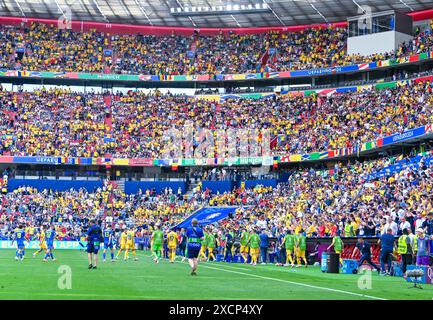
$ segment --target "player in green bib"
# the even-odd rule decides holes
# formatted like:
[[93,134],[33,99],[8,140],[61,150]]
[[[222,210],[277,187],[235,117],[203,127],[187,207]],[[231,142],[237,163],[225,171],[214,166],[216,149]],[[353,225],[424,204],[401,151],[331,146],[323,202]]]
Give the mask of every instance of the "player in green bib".
[[260,243],[260,239],[259,235],[255,232],[252,232],[249,237],[249,239],[247,245],[249,245],[250,249],[251,259],[251,263],[252,265],[256,265],[258,260]]
[[248,259],[249,249],[248,242],[250,234],[248,233],[246,229],[243,229],[242,234],[241,232],[240,247],[240,253],[244,260],[244,263],[247,263]]
[[308,264],[306,257],[306,236],[304,235],[304,231],[302,228],[297,236],[296,234],[295,243],[295,245],[297,249],[297,255],[296,253],[297,259],[297,267],[301,266],[301,258],[304,262],[306,268]]
[[163,248],[163,245],[164,235],[160,228],[159,224],[157,224],[156,223],[154,232],[152,233],[151,240],[152,254],[155,258],[153,259],[155,263],[159,263],[159,259],[163,256],[162,252]]
[[206,261],[207,259],[206,254],[208,239],[208,230],[206,227],[204,234],[204,239],[201,244],[201,247],[198,259],[200,260],[198,261]]
[[340,231],[337,231],[337,233],[333,238],[331,245],[327,248],[328,252],[331,247],[335,247],[334,248],[335,253],[339,255],[339,259],[341,264],[343,264],[343,261],[341,257],[341,254],[344,247],[344,244],[340,237]]
[[210,261],[211,257],[213,262],[216,259],[213,252],[215,248],[215,236],[212,232],[212,230],[208,233],[207,238],[207,244],[208,254],[207,261]]
[[289,262],[292,267],[294,266],[293,253],[295,245],[295,236],[291,234],[291,230],[287,230],[287,232],[283,240],[285,246],[286,252],[286,264],[284,265],[288,266],[289,264]]

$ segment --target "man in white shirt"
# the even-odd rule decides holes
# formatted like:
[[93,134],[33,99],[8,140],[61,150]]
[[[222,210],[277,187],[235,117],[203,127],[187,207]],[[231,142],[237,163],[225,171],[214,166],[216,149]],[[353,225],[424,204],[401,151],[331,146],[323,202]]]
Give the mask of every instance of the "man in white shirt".
[[418,212],[416,217],[415,224],[415,230],[419,230],[417,229],[422,228],[422,225],[425,220],[425,219],[422,215],[422,213]]
[[406,219],[406,217],[402,217],[401,220],[401,224],[400,222],[399,228],[401,231],[405,229],[411,230],[411,228],[410,224]]
[[398,227],[397,223],[395,223],[391,217],[387,217],[387,222],[382,230],[382,234],[386,233],[386,231],[389,227],[392,231],[392,233],[395,237],[397,235],[398,231]]

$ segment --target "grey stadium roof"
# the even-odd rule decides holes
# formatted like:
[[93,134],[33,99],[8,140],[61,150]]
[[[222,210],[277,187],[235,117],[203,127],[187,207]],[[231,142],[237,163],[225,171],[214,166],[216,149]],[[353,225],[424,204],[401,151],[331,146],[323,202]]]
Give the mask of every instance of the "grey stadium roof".
[[[361,7],[369,6],[372,12],[379,12],[393,9],[402,12],[418,11],[433,8],[433,1],[428,0],[323,0],[198,0],[0,0],[0,15],[37,18],[52,18],[56,19],[70,10],[72,20],[94,21],[162,26],[207,27],[227,27],[231,28],[242,27],[277,26],[288,26],[304,24],[344,21],[347,17],[362,14]],[[243,5],[260,3],[267,3],[272,10],[261,14],[256,13],[225,15],[187,16],[173,16],[170,12],[170,8],[188,6],[208,6],[234,4]]]

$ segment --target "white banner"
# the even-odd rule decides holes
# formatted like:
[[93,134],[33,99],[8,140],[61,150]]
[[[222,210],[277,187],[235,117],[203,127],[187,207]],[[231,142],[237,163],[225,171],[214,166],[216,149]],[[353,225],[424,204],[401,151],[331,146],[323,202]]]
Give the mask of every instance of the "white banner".
[[[54,241],[54,249],[74,249],[76,250],[81,249],[85,249],[88,242],[84,241],[80,242],[84,245],[84,247],[80,246],[79,242],[77,241]],[[16,241],[12,247],[12,241],[0,240],[0,249],[15,249],[17,248]],[[30,241],[30,243],[29,244],[26,240],[25,245],[26,249],[39,249],[39,241]],[[102,243],[101,246],[102,248]]]

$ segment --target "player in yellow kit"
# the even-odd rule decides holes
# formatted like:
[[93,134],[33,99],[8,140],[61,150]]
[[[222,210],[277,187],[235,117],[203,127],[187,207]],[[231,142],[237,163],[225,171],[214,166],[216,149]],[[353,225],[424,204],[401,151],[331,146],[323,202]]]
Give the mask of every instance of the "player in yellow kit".
[[168,233],[167,237],[168,255],[170,263],[174,263],[174,262],[176,255],[176,250],[178,242],[178,237],[177,233],[172,230]]
[[36,255],[43,251],[47,251],[46,237],[44,228],[46,227],[42,226],[41,227],[39,232],[37,235],[39,242],[39,249],[35,252],[33,253],[33,257],[36,257]]
[[125,249],[124,260],[130,259],[129,258],[129,250],[131,250],[134,257],[134,260],[137,261],[135,245],[135,232],[131,226],[126,233],[126,242]]
[[118,252],[116,256],[116,260],[119,257],[122,250],[126,250],[127,235],[127,231],[125,227],[124,229],[120,236],[120,247]]

